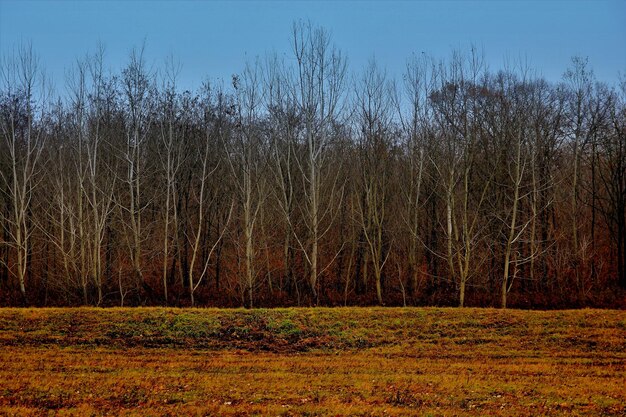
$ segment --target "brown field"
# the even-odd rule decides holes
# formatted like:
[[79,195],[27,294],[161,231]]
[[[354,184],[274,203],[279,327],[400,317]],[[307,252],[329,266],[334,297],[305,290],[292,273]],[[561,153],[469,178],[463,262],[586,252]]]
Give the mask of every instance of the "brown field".
[[0,310],[0,415],[242,416],[389,415],[458,416],[469,415],[537,416],[542,415],[626,415],[626,312],[613,310],[539,311],[506,311],[487,309],[373,308],[242,310],[195,309],[4,309]]

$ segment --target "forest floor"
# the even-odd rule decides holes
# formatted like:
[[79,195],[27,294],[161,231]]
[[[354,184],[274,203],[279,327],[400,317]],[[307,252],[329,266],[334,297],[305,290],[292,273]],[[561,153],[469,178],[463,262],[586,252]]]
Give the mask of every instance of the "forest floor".
[[626,311],[610,310],[528,311],[513,310],[433,308],[310,308],[254,310],[141,308],[118,309],[77,308],[73,309],[0,309],[0,416],[60,415],[193,416],[309,416],[326,415],[453,416],[478,415],[527,416],[626,415]]

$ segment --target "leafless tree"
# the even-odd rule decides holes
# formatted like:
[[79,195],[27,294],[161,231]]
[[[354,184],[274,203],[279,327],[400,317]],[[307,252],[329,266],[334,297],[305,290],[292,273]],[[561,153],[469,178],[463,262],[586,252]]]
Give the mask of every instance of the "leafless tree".
[[[334,172],[327,170],[328,157],[331,153],[329,147],[331,143],[333,124],[339,121],[344,101],[347,62],[340,51],[331,45],[331,38],[327,31],[322,28],[313,27],[310,22],[301,22],[293,24],[292,43],[296,64],[291,74],[290,83],[290,93],[302,119],[303,129],[304,152],[298,158],[298,167],[304,181],[303,194],[304,204],[302,208],[304,215],[307,233],[306,239],[295,236],[309,267],[309,284],[314,302],[318,302],[318,278],[321,270],[318,265],[320,238],[328,232],[328,227],[324,228],[324,220],[330,215],[330,205],[325,201],[333,201],[339,192],[338,178],[330,178]],[[325,196],[321,185],[326,182],[330,185]]]
[[177,81],[181,66],[175,62],[172,55],[166,61],[162,88],[164,92],[160,101],[160,105],[162,113],[159,125],[160,137],[163,150],[159,155],[164,176],[165,188],[165,206],[163,216],[163,247],[162,276],[163,294],[166,305],[168,301],[168,272],[170,261],[170,249],[172,240],[176,238],[171,232],[170,227],[173,223],[175,231],[178,223],[178,214],[176,208],[177,183],[176,179],[179,171],[184,161],[182,149],[185,139],[185,130],[181,128],[181,123],[185,123],[181,100],[177,91]]
[[295,152],[295,145],[300,132],[301,124],[301,118],[291,95],[283,63],[274,55],[269,56],[266,64],[264,86],[269,129],[270,153],[270,170],[272,177],[274,199],[281,214],[283,229],[282,253],[284,270],[282,276],[288,290],[291,294],[295,294],[298,304],[300,304],[300,294],[298,278],[293,271],[295,254],[293,238],[295,231],[293,227],[295,221],[297,170]]
[[253,64],[248,64],[241,77],[233,76],[233,86],[236,95],[235,110],[235,132],[232,139],[226,143],[227,159],[234,182],[234,187],[237,194],[242,216],[242,224],[244,239],[244,272],[241,286],[245,305],[253,308],[254,300],[254,290],[259,273],[258,266],[257,234],[260,211],[268,193],[266,184],[268,176],[264,175],[264,167],[266,162],[265,147],[261,129],[260,110],[263,103],[260,66],[258,61]]
[[155,103],[154,94],[154,81],[146,66],[144,55],[144,47],[131,51],[129,64],[122,72],[122,85],[126,118],[125,123],[125,141],[122,156],[125,166],[125,173],[122,179],[126,186],[127,198],[119,198],[118,204],[122,211],[127,227],[125,235],[136,284],[141,290],[153,293],[152,289],[145,280],[143,269],[143,243],[146,237],[146,233],[143,221],[143,213],[153,197],[148,195],[144,187],[145,180],[144,173],[147,164],[146,151],[151,125],[153,121],[153,111]]
[[378,69],[375,61],[371,61],[355,86],[356,114],[359,132],[359,137],[362,197],[359,201],[357,217],[362,228],[374,273],[377,300],[380,305],[384,304],[382,293],[382,273],[389,256],[389,238],[387,228],[391,183],[390,178],[395,155],[393,139],[394,134],[393,111],[393,93],[392,86],[387,80],[385,74]]
[[0,66],[0,76],[5,99],[1,123],[2,132],[8,153],[10,169],[7,173],[2,172],[2,180],[7,189],[11,206],[10,212],[5,220],[8,224],[9,246],[15,251],[16,257],[15,265],[11,270],[13,275],[17,277],[23,302],[27,303],[27,295],[26,284],[33,225],[30,218],[31,199],[41,165],[46,138],[45,127],[37,124],[45,122],[47,106],[50,94],[49,88],[39,66],[39,60],[32,49],[32,45],[21,46],[16,53],[5,56]]

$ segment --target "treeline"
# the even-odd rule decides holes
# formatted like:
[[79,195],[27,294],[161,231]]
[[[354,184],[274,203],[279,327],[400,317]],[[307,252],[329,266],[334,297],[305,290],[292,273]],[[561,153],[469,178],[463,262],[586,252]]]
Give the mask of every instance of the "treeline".
[[274,53],[250,63],[227,86],[207,82],[197,92],[181,91],[177,83],[179,68],[171,58],[159,71],[147,65],[141,48],[133,51],[120,74],[106,72],[103,49],[78,61],[67,74],[67,90],[56,96],[46,84],[38,60],[30,47],[2,59],[0,106],[0,305],[212,305],[229,306],[328,305],[463,305],[536,307],[625,306],[626,278],[626,81],[615,87],[596,81],[586,60],[575,57],[559,83],[549,83],[522,65],[490,73],[478,51],[456,52],[444,61],[423,55],[410,57],[401,80],[393,80],[373,61],[360,71],[349,72],[345,55],[334,46],[327,31],[305,23],[294,23],[290,52],[284,59]]

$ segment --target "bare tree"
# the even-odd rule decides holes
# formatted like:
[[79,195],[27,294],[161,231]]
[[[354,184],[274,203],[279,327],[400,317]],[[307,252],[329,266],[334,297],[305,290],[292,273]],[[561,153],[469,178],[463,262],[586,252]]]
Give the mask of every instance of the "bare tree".
[[227,158],[231,171],[242,215],[242,224],[244,239],[244,269],[242,289],[244,304],[251,308],[254,304],[254,289],[257,282],[258,274],[257,225],[261,208],[267,196],[267,178],[264,174],[265,152],[261,129],[260,108],[263,102],[260,68],[257,60],[254,65],[247,64],[241,77],[233,76],[233,82],[236,98],[235,134],[233,138],[226,143]]
[[434,79],[431,60],[424,55],[419,58],[414,55],[407,63],[403,79],[403,88],[401,92],[396,92],[395,102],[404,138],[402,157],[405,159],[398,163],[401,177],[397,179],[402,185],[400,190],[401,200],[400,205],[401,209],[402,229],[408,232],[401,235],[407,244],[408,268],[410,278],[408,287],[411,295],[419,289],[419,259],[425,240],[420,229],[422,218],[422,208],[426,199],[423,197],[427,158],[427,145],[428,137],[432,135],[433,113],[428,101],[434,90]]
[[[75,190],[68,199],[76,206],[62,210],[61,217],[66,212],[71,212],[70,225],[75,227],[76,234],[75,239],[78,245],[77,265],[83,296],[83,303],[89,304],[88,287],[92,285],[96,288],[96,305],[103,302],[103,248],[104,232],[113,210],[113,199],[116,179],[109,167],[103,161],[102,154],[105,147],[102,131],[106,104],[109,100],[107,91],[112,87],[106,80],[103,68],[104,49],[101,45],[95,54],[77,62],[67,81],[71,99],[70,119],[72,123],[71,143],[66,144],[68,148],[73,149],[74,165],[72,172],[58,175],[74,185]],[[63,191],[62,183],[59,190]]]
[[601,155],[598,160],[599,166],[598,173],[603,190],[603,194],[598,203],[601,211],[606,220],[612,242],[615,246],[614,250],[617,260],[617,272],[619,285],[626,289],[626,80],[623,76],[613,99],[616,103],[611,107],[610,116],[610,129],[605,132],[600,139]]
[[30,208],[37,175],[41,165],[46,137],[43,126],[36,125],[46,120],[45,111],[50,92],[43,76],[40,72],[39,61],[33,50],[31,45],[20,47],[17,53],[5,56],[0,68],[0,75],[5,103],[0,123],[9,158],[10,169],[8,173],[2,173],[2,180],[6,185],[11,203],[10,215],[5,219],[8,223],[9,245],[16,253],[16,261],[12,272],[17,278],[23,302],[28,303],[26,284],[33,226],[30,218]]
[[[324,220],[330,213],[330,205],[324,203],[324,198],[332,201],[338,191],[337,178],[328,178],[327,161],[331,153],[329,148],[331,141],[333,124],[337,122],[341,113],[345,89],[346,61],[340,51],[331,46],[331,36],[322,28],[315,28],[309,23],[300,22],[293,25],[292,42],[296,64],[290,79],[292,99],[302,117],[303,129],[304,153],[298,161],[298,166],[304,181],[304,197],[305,205],[301,208],[304,214],[307,233],[306,242],[296,236],[299,245],[309,267],[309,284],[314,302],[318,302],[318,278],[321,270],[318,265],[320,238],[329,230],[323,228]],[[330,185],[326,196],[322,195],[322,184],[327,180]]]
[[[218,115],[214,115],[215,109],[212,102],[211,90],[207,84],[205,88],[205,94],[203,108],[203,121],[204,133],[200,138],[201,152],[199,162],[199,174],[195,175],[199,189],[194,189],[197,208],[195,216],[196,224],[187,234],[191,250],[188,274],[188,281],[191,305],[195,305],[194,293],[207,275],[212,256],[226,232],[234,206],[234,200],[231,206],[226,220],[217,231],[217,235],[212,244],[203,247],[205,243],[202,238],[209,236],[210,232],[207,222],[207,208],[212,206],[217,198],[216,194],[210,195],[209,192],[212,176],[217,170],[219,166],[219,161],[212,157],[216,147],[216,136],[223,135],[219,128],[215,128],[214,123],[222,121],[224,109],[223,103],[218,103],[217,107]],[[196,265],[199,265],[199,272],[196,277]],[[219,92],[217,96],[222,98],[223,94]]]
[[532,196],[532,189],[525,180],[531,165],[528,144],[531,136],[529,118],[532,107],[532,96],[533,86],[528,81],[526,72],[522,72],[523,78],[519,79],[512,72],[500,73],[496,81],[498,88],[501,134],[505,138],[504,145],[507,149],[503,151],[507,158],[500,162],[507,167],[506,174],[507,178],[501,187],[504,191],[504,199],[503,208],[499,219],[503,226],[502,233],[505,238],[503,272],[501,283],[501,308],[507,308],[507,296],[520,271],[520,265],[527,262],[519,247],[533,218],[523,211],[523,204]]
[[142,258],[145,235],[143,220],[143,213],[151,199],[144,190],[144,170],[147,160],[145,155],[153,114],[154,101],[153,92],[153,80],[146,67],[143,48],[131,51],[129,63],[123,71],[122,85],[126,114],[125,127],[125,142],[122,154],[126,172],[122,180],[126,186],[127,195],[119,203],[125,218],[127,226],[127,232],[125,236],[128,247],[135,280],[138,287],[152,295],[153,290],[145,280],[144,275]]
[[382,273],[389,256],[389,245],[387,227],[387,217],[391,188],[390,179],[394,157],[392,106],[393,102],[392,86],[387,80],[385,74],[378,69],[375,62],[371,61],[358,82],[355,93],[357,122],[359,127],[359,137],[361,168],[361,184],[363,196],[360,200],[358,215],[369,252],[374,274],[377,299],[379,304],[384,304],[382,294]]
[[159,126],[161,143],[163,147],[163,152],[159,154],[165,181],[165,203],[163,225],[163,257],[161,273],[164,299],[166,304],[168,303],[168,271],[170,259],[170,242],[175,238],[170,231],[170,225],[174,224],[174,231],[178,222],[176,206],[177,185],[176,178],[183,162],[182,146],[184,142],[184,129],[180,128],[181,123],[187,120],[181,120],[184,116],[177,90],[177,81],[181,66],[176,64],[171,55],[166,62],[163,84],[163,93],[160,104],[162,113]]
[[570,179],[570,215],[571,241],[570,252],[572,256],[572,264],[575,271],[576,280],[580,283],[578,272],[578,263],[581,252],[581,207],[580,203],[581,197],[581,183],[582,167],[581,163],[585,153],[585,149],[590,143],[594,129],[592,105],[594,76],[593,71],[589,68],[587,60],[579,57],[573,57],[572,66],[566,70],[563,77],[566,84],[566,105],[564,129],[567,143],[571,145],[573,156]]
[[134,50],[120,73],[106,73],[103,48],[78,60],[67,74],[67,90],[53,102],[30,47],[1,58],[0,86],[0,302],[6,304],[177,304],[209,305],[346,304],[378,303],[485,304],[550,307],[607,304],[619,299],[626,286],[625,84],[613,87],[596,81],[586,59],[575,58],[560,83],[547,82],[524,68],[489,73],[481,54],[472,48],[468,53],[454,52],[449,60],[437,61],[423,54],[410,59],[402,83],[396,84],[373,62],[348,85],[346,58],[333,46],[328,31],[300,21],[292,26],[292,55],[270,55],[263,65],[255,62],[233,78],[233,88],[210,89],[208,81],[197,91],[179,91],[179,67],[170,57],[162,72],[147,65],[142,48]]
[[295,295],[299,306],[300,303],[300,294],[297,277],[293,272],[295,253],[293,241],[294,232],[296,197],[296,174],[297,168],[294,148],[301,128],[301,117],[289,91],[288,81],[284,73],[285,68],[274,54],[268,58],[265,74],[265,94],[269,128],[270,152],[270,170],[272,177],[274,199],[282,216],[284,229],[283,233],[282,252],[284,270],[282,276],[290,295]]
[[481,233],[481,222],[484,218],[483,209],[491,182],[491,174],[482,173],[477,169],[482,131],[480,108],[483,81],[485,69],[482,56],[472,49],[471,55],[467,58],[455,51],[447,70],[441,65],[439,72],[439,90],[430,96],[436,110],[435,117],[440,134],[444,136],[442,145],[437,159],[430,158],[444,190],[446,209],[446,234],[447,250],[445,255],[452,280],[457,286],[459,293],[459,306],[464,307],[466,286],[482,260],[476,257],[476,249],[485,237]]
[[528,242],[528,251],[526,257],[529,265],[527,279],[535,284],[540,279],[536,272],[538,260],[541,264],[541,275],[545,274],[545,253],[549,245],[547,231],[548,226],[547,211],[554,203],[554,189],[555,185],[554,170],[556,150],[560,143],[560,133],[562,126],[562,115],[563,109],[562,100],[545,82],[540,80],[532,85],[532,99],[529,109],[530,125],[528,149],[529,155],[529,166],[531,189],[529,199],[530,228]]

